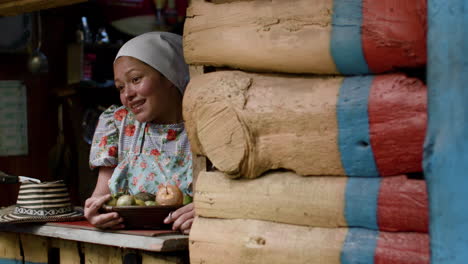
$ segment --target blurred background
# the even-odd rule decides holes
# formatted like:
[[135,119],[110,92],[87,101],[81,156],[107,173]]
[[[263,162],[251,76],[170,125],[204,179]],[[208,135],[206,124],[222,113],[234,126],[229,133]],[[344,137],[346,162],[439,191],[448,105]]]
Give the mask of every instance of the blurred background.
[[[13,175],[19,175],[37,178],[42,181],[65,180],[69,187],[73,204],[82,205],[85,199],[91,195],[97,179],[97,171],[90,171],[88,164],[88,156],[93,133],[100,113],[112,104],[120,104],[118,94],[113,84],[112,62],[120,46],[127,40],[142,33],[152,31],[167,31],[182,35],[188,0],[75,0],[49,8],[33,7],[31,12],[25,13],[4,8],[9,0],[1,0],[0,5],[0,85],[0,171]],[[18,190],[20,184],[0,184],[0,206],[15,204]]]

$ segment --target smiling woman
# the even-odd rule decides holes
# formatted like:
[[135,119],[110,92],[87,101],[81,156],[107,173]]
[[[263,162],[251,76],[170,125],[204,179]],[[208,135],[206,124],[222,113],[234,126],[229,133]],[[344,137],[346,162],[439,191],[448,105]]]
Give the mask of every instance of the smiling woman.
[[[121,193],[135,194],[140,193],[156,194],[164,186],[174,185],[186,195],[192,195],[191,185],[192,179],[192,156],[188,139],[182,117],[182,96],[188,81],[188,67],[183,60],[182,41],[180,36],[172,33],[152,32],[135,37],[121,47],[114,62],[114,74],[115,84],[120,93],[121,107],[113,105],[101,114],[93,139],[90,156],[90,166],[94,168],[99,167],[99,178],[93,195],[85,202],[85,215],[92,224],[101,228],[124,228],[123,219],[115,212],[100,214],[98,210],[111,196]],[[173,213],[166,224],[174,222],[173,229],[179,229],[187,233],[193,220],[194,213],[192,204],[188,204]]]

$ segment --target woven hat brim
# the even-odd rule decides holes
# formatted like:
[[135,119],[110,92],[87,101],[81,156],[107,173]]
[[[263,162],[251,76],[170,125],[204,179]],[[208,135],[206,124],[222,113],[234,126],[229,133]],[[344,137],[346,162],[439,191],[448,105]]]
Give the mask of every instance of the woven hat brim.
[[72,221],[76,221],[84,219],[83,210],[81,207],[74,207],[72,212],[64,214],[53,216],[43,216],[45,217],[36,216],[18,215],[13,213],[15,207],[14,205],[0,210],[1,213],[0,218],[0,224],[5,223],[19,223],[52,222],[59,222]]

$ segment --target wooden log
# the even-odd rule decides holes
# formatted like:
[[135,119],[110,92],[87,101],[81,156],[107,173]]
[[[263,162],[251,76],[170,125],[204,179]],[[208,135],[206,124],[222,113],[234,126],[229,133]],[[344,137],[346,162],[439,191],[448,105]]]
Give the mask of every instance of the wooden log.
[[222,0],[213,1],[203,0],[192,0],[187,12],[187,17],[184,28],[184,51],[186,60],[191,64],[222,66],[252,71],[333,74],[339,73],[347,75],[377,73],[403,68],[424,66],[426,62],[426,1],[422,0],[407,1],[403,0],[314,0],[270,1],[260,0],[244,1]]
[[341,249],[346,237],[346,229],[331,229],[313,228],[252,220],[235,220],[213,219],[197,217],[193,224],[190,235],[190,263],[214,263],[235,264],[242,263],[246,264],[253,263],[326,263],[331,264],[340,262]]
[[278,173],[270,173],[262,177],[252,180],[233,180],[226,177],[220,172],[201,172],[199,176],[199,183],[196,188],[194,201],[196,215],[213,218],[246,219],[254,219],[299,225],[323,227],[343,227],[348,225],[345,216],[345,203],[346,177],[302,177],[290,172]]
[[422,81],[399,74],[345,78],[339,77],[319,77],[264,74],[254,74],[237,71],[221,71],[201,75],[191,79],[184,97],[183,108],[188,134],[194,153],[207,156],[216,168],[233,177],[255,178],[268,170],[281,168],[292,170],[301,175],[387,176],[421,171],[422,151],[426,125],[426,89]]
[[234,264],[267,263],[271,264],[280,263],[325,263],[329,264],[340,263],[381,263],[396,264],[401,263],[424,264],[429,263],[429,251],[428,234],[418,233],[400,233],[380,232],[371,230],[355,228],[315,228],[275,223],[264,221],[241,219],[232,220],[222,219],[214,219],[197,217],[193,224],[190,236],[190,263],[215,263]]
[[3,250],[0,250],[0,263],[4,263],[19,264],[23,263],[21,254],[19,234],[8,232],[0,232],[0,248]]
[[387,231],[405,231],[428,232],[428,208],[426,186],[424,180],[411,180],[403,176],[379,178],[311,177],[302,177],[290,172],[274,172],[253,180],[233,180],[226,177],[220,172],[201,172],[199,176],[199,184],[196,189],[195,196],[195,210],[197,215],[210,218],[249,219],[256,219],[298,225],[333,228],[351,226]]

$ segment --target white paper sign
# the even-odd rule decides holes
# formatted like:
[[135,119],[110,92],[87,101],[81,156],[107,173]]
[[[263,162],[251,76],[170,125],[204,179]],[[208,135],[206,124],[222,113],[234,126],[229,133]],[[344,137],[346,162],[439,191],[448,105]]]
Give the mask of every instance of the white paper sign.
[[0,156],[12,156],[27,155],[28,153],[27,118],[27,101],[26,88],[21,81],[0,81]]

